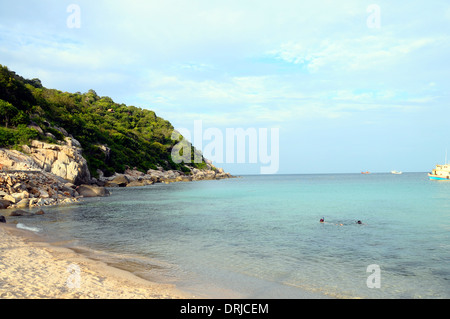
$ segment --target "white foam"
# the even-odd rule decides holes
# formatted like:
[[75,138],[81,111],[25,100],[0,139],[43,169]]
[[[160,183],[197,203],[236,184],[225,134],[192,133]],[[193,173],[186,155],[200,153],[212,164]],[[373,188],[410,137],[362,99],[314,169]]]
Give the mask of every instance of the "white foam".
[[21,223],[18,223],[16,226],[17,228],[30,231],[35,232],[36,232],[36,233],[41,231],[42,230],[36,227],[30,227],[25,225]]

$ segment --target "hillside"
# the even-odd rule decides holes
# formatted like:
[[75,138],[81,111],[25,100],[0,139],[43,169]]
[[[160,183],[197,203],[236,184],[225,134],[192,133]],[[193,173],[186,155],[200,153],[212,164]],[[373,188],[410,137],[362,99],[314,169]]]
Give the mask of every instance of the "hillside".
[[[190,173],[190,169],[183,164],[174,163],[171,158],[171,150],[177,142],[172,140],[171,136],[174,129],[170,122],[159,117],[153,111],[114,102],[110,97],[101,97],[93,90],[83,93],[70,93],[44,87],[39,79],[25,79],[11,71],[5,66],[0,65],[0,147],[5,148],[22,150],[21,145],[27,145],[33,140],[39,140],[48,143],[57,143],[69,135],[80,143],[92,177],[98,177],[98,169],[102,171],[105,176],[110,176],[117,172],[122,173],[129,167],[144,172],[153,169],[175,170]],[[201,163],[193,163],[187,164],[192,168],[202,169],[206,167],[205,161]]]

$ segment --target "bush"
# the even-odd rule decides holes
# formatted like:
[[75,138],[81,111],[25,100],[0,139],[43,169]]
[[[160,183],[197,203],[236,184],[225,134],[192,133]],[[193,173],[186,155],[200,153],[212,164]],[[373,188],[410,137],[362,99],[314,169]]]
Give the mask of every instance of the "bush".
[[0,127],[0,147],[10,147],[28,144],[30,140],[39,138],[39,134],[36,130],[29,128],[24,125],[19,125],[16,129],[12,129],[3,127]]
[[58,130],[51,127],[49,127],[45,130],[55,136],[56,139],[62,141],[64,140],[64,135]]
[[11,122],[12,125],[17,126],[21,124],[29,124],[30,120],[29,121],[29,116],[24,112],[20,110],[12,119]]
[[17,127],[17,128],[15,132],[15,145],[22,145],[27,144],[31,141],[30,140],[39,138],[39,133],[34,129],[28,128],[26,125],[22,124]]
[[14,139],[15,135],[13,130],[5,128],[0,126],[0,147],[9,147],[15,144],[14,141]]
[[14,106],[10,103],[1,99],[0,100],[0,118],[2,122],[2,124],[3,122],[7,128],[11,121],[11,120],[17,116],[19,112],[19,110]]

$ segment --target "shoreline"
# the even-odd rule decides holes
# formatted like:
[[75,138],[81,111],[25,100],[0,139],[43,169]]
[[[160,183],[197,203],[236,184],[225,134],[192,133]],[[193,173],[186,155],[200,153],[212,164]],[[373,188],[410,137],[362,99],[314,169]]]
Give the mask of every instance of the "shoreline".
[[[16,222],[0,223],[0,291],[0,300],[5,299],[150,299],[158,300],[169,299],[187,300],[192,299],[247,299],[246,293],[235,291],[232,287],[222,287],[218,285],[203,285],[184,286],[185,282],[177,283],[167,278],[156,270],[149,268],[145,276],[137,273],[121,262],[115,262],[107,251],[96,251],[87,247],[70,245],[71,239],[61,241],[35,232],[28,228],[18,228]],[[300,299],[329,299],[329,296],[309,291],[296,289],[287,287]],[[280,285],[263,281],[256,284],[264,290],[269,286],[273,289],[279,289]],[[256,279],[246,278],[251,280],[256,283]],[[77,285],[77,270],[79,275]],[[154,262],[157,268],[158,261]],[[284,296],[280,298],[293,298]]]
[[1,224],[0,229],[0,249],[1,253],[0,264],[0,299],[188,299],[196,297],[180,290],[174,284],[164,284],[147,280],[137,276],[128,271],[113,267],[102,261],[92,259],[70,248],[57,246],[39,239],[39,236],[29,231],[18,229],[12,224]]
[[[131,271],[110,263],[106,259],[85,253],[75,247],[61,246],[36,234],[31,229],[18,227],[18,222],[8,222],[10,216],[25,216],[45,214],[42,209],[51,206],[64,206],[83,202],[83,198],[110,196],[108,189],[113,189],[120,185],[107,185],[113,187],[107,187],[96,185],[82,185],[78,187],[70,183],[66,185],[53,174],[40,171],[0,171],[1,177],[5,180],[12,177],[11,186],[3,186],[4,191],[0,195],[3,205],[0,210],[0,260],[0,299],[186,299],[197,298],[191,293],[182,291],[173,284],[158,280],[158,275],[149,279],[136,275]],[[28,184],[30,180],[35,180],[34,176],[42,176],[45,180],[40,182],[41,188],[58,183],[59,187],[65,187],[76,193],[66,194],[65,199],[48,196],[41,205],[29,205],[28,195],[22,200],[27,201],[27,205],[15,205],[11,196],[16,194],[12,187],[16,180]],[[144,176],[133,176],[135,171],[128,170],[127,174],[117,174],[109,179],[126,178],[127,183],[119,187],[149,186],[155,183],[169,184],[175,182],[190,182],[213,179],[217,176],[207,176],[200,172],[199,176],[192,177],[187,180],[178,176],[165,176],[166,172],[157,172],[162,175],[143,185],[135,184],[142,181]],[[225,174],[216,179],[232,178],[230,174]]]
[[106,178],[102,176],[99,180],[92,178],[88,184],[82,184],[76,185],[53,174],[42,170],[6,170],[0,169],[0,211],[5,210],[14,210],[31,209],[37,207],[45,207],[58,205],[71,204],[78,202],[83,198],[96,197],[105,197],[110,195],[109,189],[113,189],[117,187],[136,187],[149,186],[160,183],[167,184],[178,182],[190,182],[208,180],[216,180],[237,178],[228,173],[224,173],[222,169],[212,170],[204,170],[192,169],[192,175],[183,175],[178,171],[161,171],[149,170],[147,174],[134,170],[127,169],[123,174],[117,173],[110,177]]
[[[113,261],[107,256],[108,252],[97,252],[85,247],[68,245],[64,242],[56,241],[51,238],[46,238],[28,228],[19,228],[16,221],[0,224],[0,281],[0,299],[199,299],[239,299],[246,298],[244,294],[233,289],[213,285],[188,287],[178,286],[178,282],[173,284],[157,272],[149,276],[142,276],[127,267]],[[308,291],[302,289],[301,295],[298,290],[294,293],[301,299],[328,299],[332,297]],[[80,284],[78,288],[76,279],[71,285],[70,278],[75,279],[78,271]],[[0,212],[9,213],[14,209],[5,209]],[[268,285],[265,282],[257,285]],[[154,272],[149,268],[150,273]],[[51,206],[61,206],[57,204]]]

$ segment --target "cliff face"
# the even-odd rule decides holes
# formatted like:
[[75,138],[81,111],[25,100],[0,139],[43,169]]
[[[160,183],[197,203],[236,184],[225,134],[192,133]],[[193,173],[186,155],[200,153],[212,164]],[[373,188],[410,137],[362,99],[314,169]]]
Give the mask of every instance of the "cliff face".
[[54,175],[74,184],[90,183],[91,177],[86,160],[82,155],[82,150],[79,144],[76,140],[67,137],[64,144],[50,144],[34,140],[30,146],[22,146],[24,152],[19,152],[14,150],[0,149],[0,161],[3,165],[3,169],[10,170],[39,170],[54,174]]

